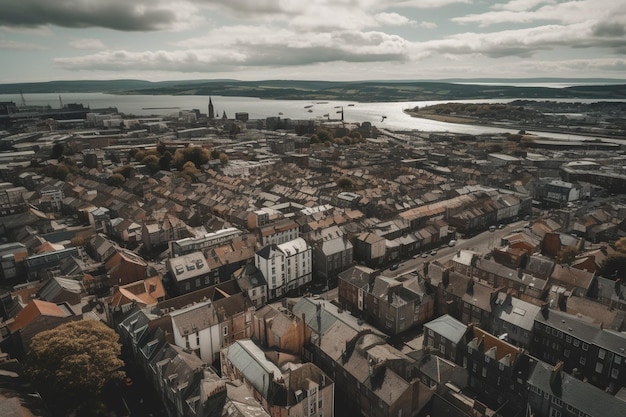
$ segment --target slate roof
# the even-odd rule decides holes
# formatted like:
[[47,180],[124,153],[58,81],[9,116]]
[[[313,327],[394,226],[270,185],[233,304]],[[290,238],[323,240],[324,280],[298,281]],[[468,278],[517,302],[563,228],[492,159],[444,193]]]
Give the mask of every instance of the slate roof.
[[467,326],[453,317],[447,314],[446,314],[423,325],[427,329],[432,329],[436,333],[456,344],[458,344],[464,336],[467,330]]
[[555,367],[539,360],[535,363],[528,379],[528,384],[561,399],[565,405],[570,405],[576,409],[583,412],[587,415],[594,417],[623,417],[626,413],[626,403],[625,403],[609,394],[562,371],[558,373],[555,383],[550,383],[552,372]]
[[536,305],[519,299],[515,297],[508,296],[504,293],[498,293],[495,301],[495,305],[492,309],[492,313],[493,317],[502,320],[515,326],[532,332],[535,318],[540,312],[542,308]]
[[279,368],[270,361],[266,359],[263,351],[251,340],[240,340],[235,342],[226,349],[226,358],[265,399],[269,398],[269,393],[270,381],[278,379],[282,374]]

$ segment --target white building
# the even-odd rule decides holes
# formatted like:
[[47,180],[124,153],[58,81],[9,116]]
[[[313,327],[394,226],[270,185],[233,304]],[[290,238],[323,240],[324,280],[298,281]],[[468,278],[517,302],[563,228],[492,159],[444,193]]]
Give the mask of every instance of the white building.
[[311,248],[303,238],[297,238],[279,245],[268,245],[255,254],[255,265],[261,272],[266,280],[270,299],[282,296],[289,291],[297,289],[310,282],[312,277],[312,263]]

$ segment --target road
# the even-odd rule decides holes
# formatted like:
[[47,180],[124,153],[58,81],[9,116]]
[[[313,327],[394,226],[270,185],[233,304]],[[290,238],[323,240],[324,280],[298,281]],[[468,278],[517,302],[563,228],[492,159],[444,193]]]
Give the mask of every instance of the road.
[[494,232],[486,231],[467,239],[457,239],[455,247],[444,246],[438,249],[436,255],[429,255],[425,259],[420,256],[402,261],[398,264],[398,268],[394,270],[386,269],[381,272],[381,275],[389,277],[398,277],[414,271],[421,271],[425,261],[432,261],[437,260],[441,263],[445,264],[455,255],[458,250],[472,250],[482,254],[488,252],[495,247],[499,245],[501,238],[511,233],[516,230],[522,230],[527,221],[520,220],[506,225],[501,229],[496,229]]

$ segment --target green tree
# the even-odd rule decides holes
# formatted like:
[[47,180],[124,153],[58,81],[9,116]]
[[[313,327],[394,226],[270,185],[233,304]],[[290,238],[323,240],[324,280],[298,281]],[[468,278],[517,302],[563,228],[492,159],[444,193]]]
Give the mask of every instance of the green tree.
[[148,170],[152,174],[156,173],[159,169],[159,158],[155,155],[148,155],[142,159],[140,163],[143,165],[145,165]]
[[171,163],[173,158],[171,153],[169,151],[165,151],[165,152],[161,157],[159,160],[159,168],[162,170],[169,171],[171,168]]
[[70,171],[68,167],[64,164],[59,164],[53,168],[51,173],[50,176],[59,180],[64,181],[67,177]]
[[339,178],[337,181],[337,185],[342,188],[345,189],[349,189],[353,188],[354,184],[352,180],[348,177],[344,177],[346,176]]
[[620,252],[626,254],[626,237],[622,237],[615,242],[615,249]]
[[325,130],[319,130],[317,133],[317,135],[320,141],[323,142],[330,142],[334,138],[333,134],[329,131]]
[[53,145],[51,154],[51,158],[54,159],[59,159],[63,154],[65,150],[65,146],[64,143],[58,142]]
[[192,146],[180,149],[177,149],[174,158],[174,166],[180,169],[188,162],[192,162],[196,168],[200,168],[204,164],[208,162],[210,158],[210,154],[208,150],[204,148],[196,146]]
[[122,175],[127,179],[131,177],[134,173],[135,169],[133,166],[129,165],[125,165],[116,169],[115,168],[114,173],[118,173]]
[[123,175],[119,173],[115,173],[108,178],[107,177],[106,184],[113,187],[118,187],[122,185],[125,181],[126,179]]
[[620,253],[618,252],[605,258],[601,265],[599,272],[601,276],[612,279],[620,278],[624,279],[626,276],[626,254]]
[[161,143],[160,144],[156,146],[158,147],[156,149],[159,155],[163,155],[167,152],[167,148],[165,144]]
[[138,163],[139,162],[146,156],[145,152],[140,150],[141,151],[136,152],[135,157],[135,159]]
[[559,254],[559,261],[561,264],[570,265],[574,261],[576,256],[578,252],[577,248],[573,246],[565,246],[567,247],[563,248]]
[[93,320],[82,320],[63,324],[51,330],[41,332],[32,339],[31,350],[26,357],[25,368],[27,374],[45,401],[53,410],[56,415],[69,415],[75,411],[80,415],[93,415],[93,411],[103,387],[110,381],[123,378],[121,369],[125,363],[120,359],[121,348],[117,334],[103,323]]

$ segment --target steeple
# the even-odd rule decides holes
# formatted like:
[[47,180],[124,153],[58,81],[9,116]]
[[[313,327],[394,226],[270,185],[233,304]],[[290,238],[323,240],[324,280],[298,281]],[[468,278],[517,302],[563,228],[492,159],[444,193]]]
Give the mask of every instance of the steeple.
[[210,120],[214,120],[215,116],[213,104],[210,96],[209,100],[208,109],[208,119]]

